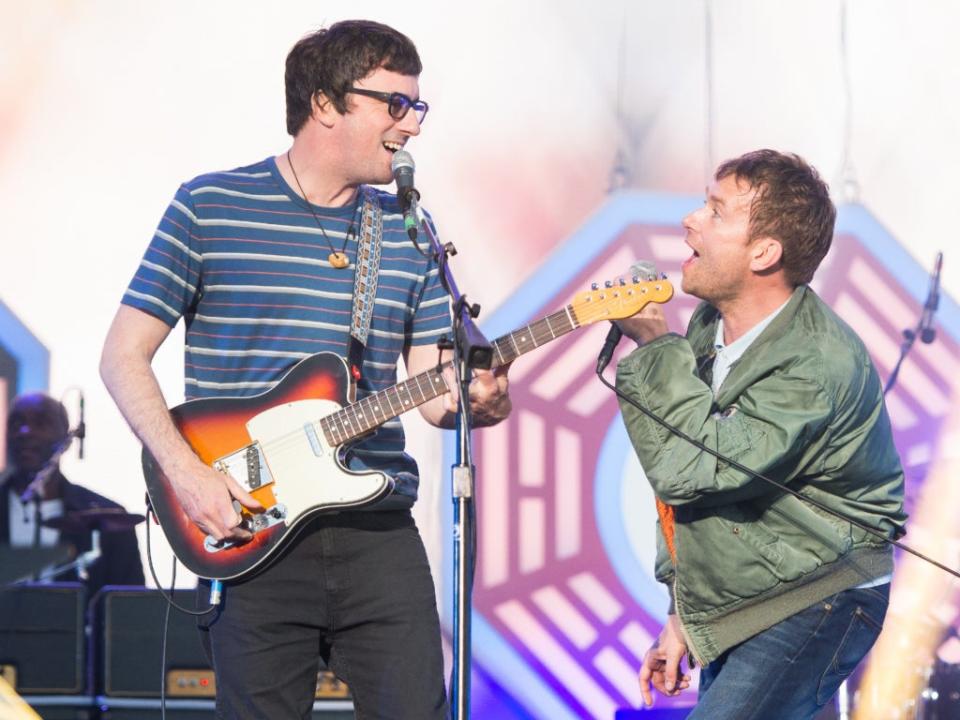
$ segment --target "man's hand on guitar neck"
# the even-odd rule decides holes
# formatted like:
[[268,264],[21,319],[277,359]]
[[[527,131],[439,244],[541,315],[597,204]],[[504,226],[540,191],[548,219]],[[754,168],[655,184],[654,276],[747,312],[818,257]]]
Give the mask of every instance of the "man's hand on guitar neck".
[[235,541],[246,541],[252,539],[252,533],[240,525],[242,518],[233,501],[254,512],[263,512],[265,508],[232,477],[211,468],[194,456],[192,460],[181,470],[169,473],[167,477],[185,514],[204,532],[219,541],[225,538]]
[[644,345],[669,332],[669,328],[660,305],[651,303],[643,308],[631,317],[615,321],[616,325],[620,328],[624,335],[632,339],[639,345]]
[[[509,384],[507,374],[509,367],[508,363],[493,370],[477,370],[473,372],[469,393],[474,427],[480,427],[493,425],[508,417],[512,406],[508,391]],[[442,373],[449,392],[421,405],[419,409],[425,420],[434,426],[448,429],[455,427],[459,396],[452,367],[447,366]],[[404,358],[409,377],[428,371],[434,371],[438,365],[449,363],[453,354],[448,351],[438,352],[434,345],[410,346]]]
[[[490,370],[474,370],[472,379],[469,386],[469,395],[472,418],[474,427],[483,427],[495,425],[507,417],[512,409],[512,402],[509,395],[509,381],[507,375],[509,364]],[[444,397],[444,409],[451,414],[456,414],[459,408],[459,394],[452,367],[444,370],[444,377],[450,390]]]

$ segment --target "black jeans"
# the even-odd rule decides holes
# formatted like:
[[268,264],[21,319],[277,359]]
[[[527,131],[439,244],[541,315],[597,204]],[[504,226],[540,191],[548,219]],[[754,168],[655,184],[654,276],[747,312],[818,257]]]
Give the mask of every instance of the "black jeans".
[[253,578],[237,584],[225,583],[221,611],[201,629],[216,671],[218,718],[267,719],[310,718],[319,656],[351,690],[358,719],[441,719],[447,716],[439,622],[433,584],[423,544],[409,510],[385,512],[346,512],[314,520],[283,556]]

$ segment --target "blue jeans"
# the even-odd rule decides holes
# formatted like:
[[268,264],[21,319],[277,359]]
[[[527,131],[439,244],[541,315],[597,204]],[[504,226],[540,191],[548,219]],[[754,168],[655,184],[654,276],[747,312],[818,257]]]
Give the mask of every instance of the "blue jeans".
[[811,606],[732,648],[701,670],[698,704],[687,720],[804,720],[813,717],[832,697],[843,680],[849,676],[874,643],[880,631],[889,600],[889,584],[872,588],[846,590]]

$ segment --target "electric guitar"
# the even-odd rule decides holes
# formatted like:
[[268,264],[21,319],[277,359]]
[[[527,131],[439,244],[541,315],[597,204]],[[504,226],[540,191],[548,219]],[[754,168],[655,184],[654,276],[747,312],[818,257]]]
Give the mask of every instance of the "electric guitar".
[[[200,458],[215,469],[231,475],[265,507],[264,512],[254,513],[242,508],[243,525],[254,534],[247,542],[217,541],[194,524],[180,507],[172,486],[153,457],[144,449],[143,468],[151,506],[178,560],[199,577],[224,580],[237,579],[263,568],[311,519],[321,513],[363,507],[386,497],[393,489],[393,479],[380,471],[351,471],[345,466],[343,456],[348,445],[395,417],[447,392],[441,365],[355,402],[356,388],[341,356],[323,351],[299,361],[272,389],[253,397],[200,399],[186,402],[170,410],[175,426]],[[493,366],[500,366],[583,325],[629,317],[650,303],[665,303],[674,295],[672,286],[665,278],[641,281],[634,276],[633,282],[606,283],[576,295],[573,301],[563,309],[493,341]]]

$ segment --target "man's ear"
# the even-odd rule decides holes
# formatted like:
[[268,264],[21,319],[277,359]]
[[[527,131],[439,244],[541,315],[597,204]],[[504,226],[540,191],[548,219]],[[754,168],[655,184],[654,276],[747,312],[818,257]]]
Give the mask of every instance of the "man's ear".
[[775,270],[782,259],[783,248],[779,240],[768,237],[762,237],[754,240],[751,249],[751,256],[750,269],[755,272],[760,273]]
[[323,91],[318,91],[314,93],[311,102],[311,116],[323,125],[328,128],[333,126],[341,115],[337,110],[331,100],[327,97]]

